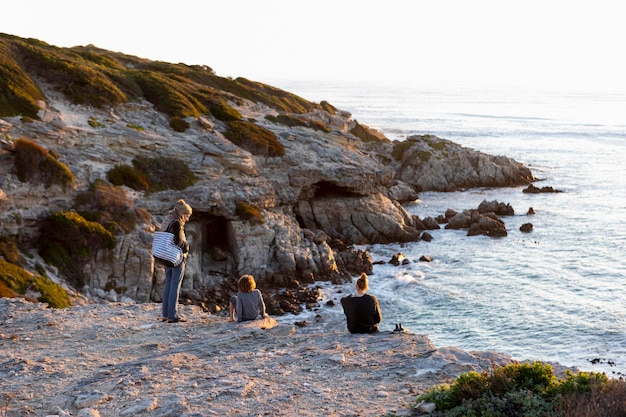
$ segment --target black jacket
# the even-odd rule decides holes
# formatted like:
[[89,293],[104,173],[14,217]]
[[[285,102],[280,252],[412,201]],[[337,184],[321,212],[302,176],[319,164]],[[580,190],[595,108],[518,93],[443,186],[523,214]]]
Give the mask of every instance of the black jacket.
[[373,295],[365,294],[363,296],[357,297],[352,295],[342,298],[341,302],[347,321],[347,328],[352,333],[373,333],[378,331],[378,323],[382,321],[382,316],[377,298]]

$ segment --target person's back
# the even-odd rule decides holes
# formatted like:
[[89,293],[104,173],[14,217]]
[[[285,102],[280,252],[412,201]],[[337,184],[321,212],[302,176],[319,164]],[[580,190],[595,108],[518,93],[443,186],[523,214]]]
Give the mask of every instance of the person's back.
[[382,321],[382,316],[377,298],[375,296],[364,293],[368,290],[367,274],[363,273],[356,282],[356,295],[350,295],[341,299],[341,303],[346,317],[347,327],[351,333],[374,333],[378,331],[378,323]]
[[259,315],[264,318],[268,317],[266,313],[266,309],[262,294],[260,290],[256,289],[256,283],[252,275],[246,274],[241,277],[238,282],[238,287],[239,291],[236,296],[232,296],[229,304],[230,316],[229,321],[235,321],[235,312],[236,314],[236,320],[239,324],[243,321],[255,320]]
[[255,320],[258,315],[265,316],[265,307],[260,290],[256,289],[250,292],[238,292],[237,296],[236,307],[237,322],[252,320]]

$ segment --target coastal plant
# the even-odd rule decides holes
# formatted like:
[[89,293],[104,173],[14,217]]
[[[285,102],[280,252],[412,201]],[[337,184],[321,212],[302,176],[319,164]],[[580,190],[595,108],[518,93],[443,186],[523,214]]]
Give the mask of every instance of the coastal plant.
[[403,159],[403,155],[415,144],[415,142],[406,140],[408,141],[406,141],[398,142],[393,145],[393,148],[391,154],[393,158],[397,161],[401,161]]
[[[566,379],[559,379],[554,376],[550,365],[539,362],[514,364],[494,368],[491,373],[484,373],[471,372],[463,374],[451,384],[435,387],[417,398],[417,402],[434,402],[438,410],[430,415],[450,417],[473,416],[509,417],[559,417],[623,416],[626,409],[626,387],[623,381],[611,381],[603,374],[581,372],[577,374],[567,373]],[[588,414],[580,414],[582,403],[590,410]],[[617,414],[606,414],[609,409],[619,410]],[[607,401],[607,396],[618,399],[618,401]],[[573,415],[570,410],[576,410]]]
[[110,185],[101,180],[98,180],[90,185],[89,189],[77,195],[75,199],[74,208],[87,220],[97,222],[114,234],[131,232],[135,227],[139,220],[136,208],[133,202],[129,197],[127,192],[122,188]]
[[0,236],[0,259],[3,259],[7,262],[14,264],[18,264],[19,256],[19,251],[17,246],[14,241],[10,238],[6,236]]
[[119,186],[123,185],[138,191],[148,190],[150,188],[149,181],[143,173],[134,167],[127,165],[119,164],[110,169],[107,174],[107,179],[113,184]]
[[185,132],[190,126],[190,124],[184,119],[178,116],[175,116],[170,119],[170,123],[169,124],[172,129],[177,132]]
[[22,296],[29,292],[39,294],[36,301],[48,303],[49,307],[58,308],[65,308],[71,306],[71,301],[68,294],[61,286],[42,275],[30,273],[20,266],[12,264],[0,259],[0,297],[13,297]]
[[155,192],[172,189],[177,190],[181,190],[189,187],[196,183],[198,179],[185,162],[176,158],[166,157],[153,158],[142,156],[137,156],[132,162],[135,170],[143,176],[148,181],[148,190]]
[[359,122],[355,120],[355,126],[349,132],[360,139],[364,142],[389,142],[389,140],[377,132],[373,131],[372,129],[365,125],[360,124]]
[[210,112],[216,119],[227,122],[241,120],[242,116],[240,112],[235,109],[227,104],[224,99],[211,99],[209,102],[209,106],[208,108]]
[[259,207],[253,204],[250,204],[239,200],[236,204],[236,214],[242,219],[251,221],[255,223],[263,223],[263,216]]
[[285,151],[283,146],[278,140],[275,134],[268,130],[247,121],[234,121],[228,123],[228,129],[223,135],[234,144],[248,151],[254,155],[261,156],[268,156],[272,157],[284,155]]
[[40,254],[46,262],[55,266],[66,276],[72,284],[81,289],[85,282],[82,270],[85,263],[89,261],[101,250],[109,250],[114,248],[116,243],[114,236],[99,223],[87,220],[77,212],[55,212],[44,220],[40,228],[39,249]]
[[67,166],[56,159],[56,154],[48,151],[34,142],[24,139],[19,139],[15,141],[15,153],[14,166],[19,180],[23,182],[42,182],[47,188],[55,184],[65,188],[73,184],[75,179],[73,174]]

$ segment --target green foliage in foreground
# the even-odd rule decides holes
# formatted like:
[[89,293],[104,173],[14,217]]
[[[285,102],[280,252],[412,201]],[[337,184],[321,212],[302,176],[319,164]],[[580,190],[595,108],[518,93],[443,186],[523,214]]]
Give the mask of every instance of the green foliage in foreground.
[[35,292],[40,294],[36,301],[48,303],[49,306],[55,308],[65,308],[71,305],[70,299],[66,291],[60,286],[46,277],[29,273],[20,266],[12,264],[0,259],[0,297],[14,297],[19,295],[23,295],[28,291]]
[[[616,414],[606,413],[606,405],[601,413],[596,409],[588,414],[580,412],[580,408],[571,415],[571,404],[576,403],[581,397],[585,397],[585,403],[589,405],[589,393],[611,388],[612,396],[616,392],[626,392],[623,381],[611,381],[603,374],[582,372],[577,374],[568,373],[566,379],[558,379],[553,375],[551,366],[544,363],[537,362],[530,364],[513,364],[502,367],[495,368],[491,374],[471,372],[462,375],[451,385],[439,386],[418,397],[417,402],[434,402],[438,409],[431,416],[448,417],[589,417],[600,415],[611,416],[623,415],[626,410],[626,401],[621,398],[621,407]],[[597,401],[601,404],[615,403],[615,401],[606,401],[606,396]]]

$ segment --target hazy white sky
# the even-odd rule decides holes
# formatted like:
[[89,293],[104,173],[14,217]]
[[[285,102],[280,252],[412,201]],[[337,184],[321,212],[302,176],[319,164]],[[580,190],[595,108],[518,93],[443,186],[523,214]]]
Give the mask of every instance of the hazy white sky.
[[184,0],[170,1],[118,0],[96,1],[61,0],[2,0],[0,32],[38,39],[57,46],[95,45],[102,48],[167,62],[209,65],[221,76],[242,77],[269,83],[281,80],[336,79],[370,82],[411,80],[425,85],[440,82],[566,87],[578,89],[599,88],[626,91],[626,61],[623,44],[626,39],[626,26],[620,1],[595,0],[591,1],[529,0],[521,1],[485,0],[314,0]]

